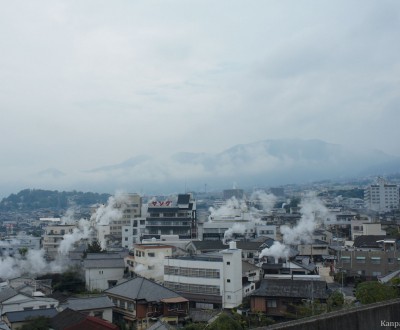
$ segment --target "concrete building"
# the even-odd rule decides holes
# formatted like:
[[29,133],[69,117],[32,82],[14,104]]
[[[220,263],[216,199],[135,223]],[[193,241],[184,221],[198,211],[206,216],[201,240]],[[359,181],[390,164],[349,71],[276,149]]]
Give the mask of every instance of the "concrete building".
[[122,247],[129,249],[133,248],[134,244],[139,243],[140,243],[141,237],[145,234],[146,224],[146,218],[144,217],[138,217],[140,218],[131,219],[129,225],[125,226],[122,226]]
[[125,270],[125,266],[124,259],[118,254],[100,253],[98,254],[88,254],[86,259],[84,261],[83,266],[85,274],[86,289],[90,291],[97,290],[102,291],[114,286],[117,282],[123,278]]
[[127,194],[123,197],[124,202],[116,206],[122,211],[122,218],[114,220],[110,222],[110,235],[118,240],[122,240],[122,231],[123,226],[129,226],[132,220],[136,219],[141,217],[142,199],[141,195],[135,194]]
[[366,222],[366,220],[352,220],[351,225],[351,230],[352,240],[354,241],[357,237],[369,235],[386,235],[386,231],[382,230],[382,226],[381,223],[378,223]]
[[382,178],[378,178],[375,184],[370,185],[365,188],[364,195],[365,204],[368,209],[379,212],[388,212],[399,208],[399,188],[397,185],[388,183],[387,181]]
[[243,294],[242,289],[242,265],[241,250],[236,248],[235,242],[231,242],[228,249],[223,250],[219,253],[214,253],[176,258],[166,258],[164,261],[164,286],[179,293],[184,297],[188,299],[193,307],[210,309],[217,308],[232,308],[236,307],[242,303]]
[[350,248],[345,248],[338,251],[337,256],[336,271],[345,273],[347,277],[362,277],[368,279],[376,279],[377,277],[384,276],[400,268],[400,254],[395,239],[390,239],[385,236],[370,235],[357,237],[354,242],[354,246]]
[[64,238],[64,235],[71,234],[76,226],[74,225],[53,225],[45,227],[45,233],[43,237],[43,248],[48,258],[53,259],[58,255],[58,251],[61,243]]
[[136,274],[146,278],[156,280],[154,281],[161,282],[163,279],[163,268],[164,258],[173,256],[172,255],[174,247],[168,245],[155,243],[153,244],[135,244],[132,252],[133,256],[131,255],[126,257],[126,261],[131,261],[131,263],[128,263],[128,268],[131,275]]
[[144,238],[160,238],[161,235],[177,235],[183,239],[191,239],[197,237],[197,225],[196,202],[191,194],[179,194],[176,203],[172,201],[151,201],[148,205],[148,214],[146,218],[146,228]]

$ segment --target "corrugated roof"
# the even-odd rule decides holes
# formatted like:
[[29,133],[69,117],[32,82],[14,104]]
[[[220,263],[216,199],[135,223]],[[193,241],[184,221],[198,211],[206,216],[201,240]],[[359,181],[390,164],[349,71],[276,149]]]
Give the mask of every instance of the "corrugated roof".
[[157,301],[155,302],[161,301],[161,299],[169,298],[182,297],[173,291],[162,286],[156,283],[141,277],[137,277],[114,287],[105,291],[106,294],[111,294],[127,298],[133,300],[144,300],[150,302]]
[[24,311],[23,311],[8,312],[4,314],[11,323],[24,321],[30,318],[34,318],[42,316],[45,317],[51,318],[58,314],[58,311],[54,308],[51,308],[47,309],[39,309]]

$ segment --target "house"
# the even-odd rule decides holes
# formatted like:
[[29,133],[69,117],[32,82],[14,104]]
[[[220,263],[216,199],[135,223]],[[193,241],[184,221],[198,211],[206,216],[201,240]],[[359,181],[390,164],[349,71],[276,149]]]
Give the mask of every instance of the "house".
[[58,307],[59,303],[58,301],[52,298],[42,296],[38,297],[33,296],[18,292],[14,289],[10,288],[6,288],[0,291],[0,314],[3,315],[8,312],[23,311],[54,308]]
[[90,297],[80,298],[70,298],[64,303],[60,304],[60,309],[63,310],[68,308],[82,313],[82,314],[99,318],[112,322],[112,310],[114,305],[110,299],[107,296],[103,295],[101,296]]
[[229,248],[217,253],[209,253],[184,257],[166,258],[164,261],[164,286],[179,293],[190,301],[191,307],[211,309],[216,308],[234,308],[241,304],[243,296],[242,291],[242,254],[240,249],[236,248],[236,242],[232,241],[229,246]]
[[176,324],[188,316],[189,310],[188,300],[177,293],[171,290],[145,278],[138,277],[127,281],[105,291],[105,293],[112,301],[115,305],[113,309],[114,313],[114,323],[126,323],[127,326],[135,325],[139,327],[147,326],[151,320],[149,318],[159,318],[168,322]]
[[123,257],[117,253],[100,253],[98,254],[88,254],[87,258],[83,261],[83,266],[85,274],[86,287],[88,291],[98,290],[102,291],[111,287],[115,285],[117,281],[122,279],[124,275],[125,269],[125,265]]
[[255,313],[260,312],[264,313],[268,316],[273,317],[281,317],[285,316],[289,313],[295,313],[295,307],[293,306],[300,305],[305,300],[317,300],[323,302],[325,302],[328,296],[326,282],[318,276],[304,277],[292,277],[279,278],[271,278],[263,279],[261,282],[260,288],[251,294],[250,298],[251,312]]
[[77,311],[72,310],[68,308],[51,318],[50,322],[51,326],[51,329],[58,330],[114,330],[118,330],[119,327],[105,320],[99,318],[86,315]]
[[50,308],[48,309],[42,309],[30,310],[10,312],[6,312],[3,316],[4,322],[13,330],[18,329],[24,325],[28,322],[33,318],[42,317],[50,318],[58,314],[58,311],[54,308]]
[[260,280],[261,276],[261,268],[258,267],[246,261],[242,261],[242,283],[243,297],[245,297],[251,294],[256,288],[257,284]]

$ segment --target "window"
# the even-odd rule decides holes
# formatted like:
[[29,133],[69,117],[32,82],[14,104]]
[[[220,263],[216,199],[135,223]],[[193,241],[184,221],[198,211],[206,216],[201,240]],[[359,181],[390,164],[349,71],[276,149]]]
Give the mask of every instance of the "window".
[[227,279],[227,282],[230,283],[232,281],[229,279]]
[[342,256],[341,259],[342,263],[350,263],[351,259],[350,260],[350,256]]
[[230,265],[230,262],[228,260],[227,265]]
[[374,264],[380,264],[381,262],[381,258],[379,257],[371,257],[371,263]]
[[153,252],[148,252],[148,257],[155,257],[155,253]]
[[267,307],[271,308],[275,308],[277,307],[277,303],[276,300],[267,300]]
[[359,256],[360,257],[356,257],[356,262],[359,263],[365,263],[365,257]]

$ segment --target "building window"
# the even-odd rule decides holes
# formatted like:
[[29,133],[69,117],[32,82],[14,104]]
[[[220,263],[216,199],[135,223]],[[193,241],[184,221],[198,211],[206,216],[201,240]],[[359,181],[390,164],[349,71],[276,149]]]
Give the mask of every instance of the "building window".
[[232,281],[229,279],[227,279],[227,282],[230,283]]
[[230,262],[228,260],[227,265],[230,265]]
[[267,307],[271,308],[275,308],[277,307],[277,303],[276,300],[267,300]]
[[358,256],[360,257],[356,257],[356,262],[359,263],[365,263],[365,257]]
[[381,262],[381,258],[379,257],[371,257],[371,263],[374,264],[380,264]]
[[155,257],[155,253],[153,252],[149,252],[148,255],[148,257]]
[[351,259],[350,260],[350,256],[342,256],[341,259],[342,263],[350,263]]

